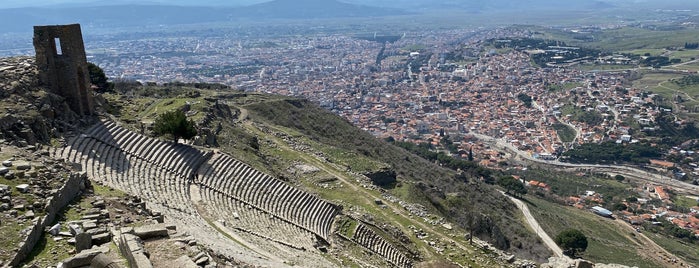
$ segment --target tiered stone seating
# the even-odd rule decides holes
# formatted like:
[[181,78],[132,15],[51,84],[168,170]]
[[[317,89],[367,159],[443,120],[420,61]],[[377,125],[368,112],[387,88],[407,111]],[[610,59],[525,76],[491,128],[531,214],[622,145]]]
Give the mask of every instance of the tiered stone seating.
[[[86,134],[77,136],[70,141],[64,150],[55,150],[55,156],[74,163],[80,163],[89,176],[95,180],[100,181],[120,190],[136,195],[141,196],[150,203],[189,213],[195,213],[189,197],[188,185],[190,183],[184,175],[188,171],[190,176],[198,166],[181,167],[193,163],[204,161],[199,157],[208,157],[195,149],[190,150],[182,149],[178,152],[174,151],[172,144],[157,141],[129,131],[122,128],[110,121],[104,121],[87,130]],[[156,146],[155,150],[148,150],[136,146],[149,144]],[[157,150],[167,151],[167,158],[157,160],[156,156],[164,155]],[[140,152],[149,153],[150,158],[145,157]],[[179,165],[176,172],[170,172],[175,169],[175,165]],[[197,154],[190,155],[193,151]]]
[[53,151],[55,156],[76,163],[80,163],[91,178],[128,193],[142,197],[149,207],[157,208],[186,221],[198,218],[198,212],[192,203],[190,192],[190,184],[197,184],[198,193],[211,215],[226,222],[232,230],[286,246],[289,251],[283,254],[294,255],[292,250],[311,250],[316,243],[317,236],[328,241],[332,223],[339,210],[336,206],[263,173],[223,153],[204,152],[190,146],[150,138],[128,130],[111,121],[105,120],[88,129],[85,133],[70,140],[63,149]]
[[200,194],[203,200],[207,200],[209,212],[218,219],[224,220],[229,228],[245,232],[297,249],[312,249],[315,242],[313,233],[288,222],[275,216],[232,198],[223,192],[203,186],[205,187],[200,187]]
[[364,224],[360,223],[357,228],[352,238],[353,241],[375,253],[381,256],[390,263],[399,267],[411,267],[412,265],[409,259],[384,239]]
[[332,222],[339,211],[334,205],[286,184],[279,180],[256,170],[225,154],[218,153],[208,161],[207,169],[199,173],[202,177],[196,180],[203,186],[219,191],[239,201],[305,229],[327,240]]
[[211,153],[206,154],[192,147],[175,143],[162,141],[144,136],[120,127],[115,122],[105,120],[88,130],[86,136],[92,137],[112,146],[120,148],[123,152],[133,155],[185,178],[193,178],[196,171],[203,161],[207,160]]

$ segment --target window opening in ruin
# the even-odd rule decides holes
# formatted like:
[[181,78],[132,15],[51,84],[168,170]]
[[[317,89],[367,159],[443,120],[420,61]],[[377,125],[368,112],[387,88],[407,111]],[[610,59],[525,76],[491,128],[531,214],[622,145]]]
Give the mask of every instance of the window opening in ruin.
[[62,51],[60,43],[60,38],[54,38],[55,43],[56,53],[57,55],[61,55],[63,54]]

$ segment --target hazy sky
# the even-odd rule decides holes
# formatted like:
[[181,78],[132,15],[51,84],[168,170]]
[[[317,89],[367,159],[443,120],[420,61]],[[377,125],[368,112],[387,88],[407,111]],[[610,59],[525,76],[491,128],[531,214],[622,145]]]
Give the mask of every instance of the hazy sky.
[[231,6],[238,5],[249,5],[269,1],[271,0],[202,0],[199,1],[195,0],[149,0],[145,1],[133,0],[57,0],[0,0],[0,8],[13,8],[17,7],[40,6],[74,5],[95,4],[120,4],[137,3],[141,4],[150,3],[173,4],[180,5],[227,5]]
[[[150,3],[155,4],[185,5],[194,6],[242,6],[271,1],[273,0],[0,0],[0,8],[32,7],[39,6],[61,6],[88,5],[104,5],[127,4],[146,4]],[[428,5],[440,3],[447,3],[451,4],[455,3],[462,4],[487,1],[488,0],[383,0],[379,1],[375,0],[338,0],[343,2],[367,5],[382,6],[405,7],[420,5]],[[676,8],[685,5],[697,8],[699,1],[695,0],[594,0],[609,3],[621,3],[633,6],[660,7],[664,5],[671,5]],[[554,2],[563,3],[570,0],[560,0]],[[525,0],[511,0],[514,1],[527,1]],[[587,1],[594,2],[592,0]]]

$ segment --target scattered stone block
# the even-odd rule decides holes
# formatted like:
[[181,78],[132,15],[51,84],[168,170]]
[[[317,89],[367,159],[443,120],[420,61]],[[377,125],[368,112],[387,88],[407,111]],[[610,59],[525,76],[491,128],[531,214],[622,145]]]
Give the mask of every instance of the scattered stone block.
[[19,192],[24,193],[28,193],[29,191],[29,185],[27,184],[19,184],[21,185],[17,185],[16,188]]
[[2,166],[7,167],[11,167],[12,165],[12,161],[8,160],[6,160],[2,162]]
[[58,233],[60,234],[58,235],[65,237],[73,237],[74,235],[69,232],[62,231]]
[[55,236],[59,235],[61,227],[60,223],[58,223],[54,225],[49,229],[49,233],[54,236]]
[[97,228],[97,225],[95,221],[87,221],[82,224],[82,225],[85,230],[89,230],[92,229]]
[[174,265],[178,267],[185,268],[198,268],[199,266],[187,256],[185,255],[182,256],[176,259]]
[[111,240],[111,234],[108,232],[104,232],[106,233],[100,233],[92,236],[92,243],[94,244],[101,245],[107,243],[109,243]]
[[99,234],[104,233],[108,233],[109,231],[106,227],[103,227],[99,228],[95,228],[87,230],[85,231],[88,233],[92,234],[93,236]]
[[72,236],[76,236],[77,234],[82,233],[84,232],[82,228],[76,223],[70,223],[69,225],[68,223],[68,228]]
[[90,215],[86,215],[81,218],[84,220],[96,220],[100,219],[101,215],[99,214],[88,214]]
[[101,200],[97,200],[93,202],[92,203],[93,207],[98,208],[105,208],[106,206],[106,205],[105,201],[100,199]]
[[206,253],[202,251],[203,252],[200,252],[197,254],[191,259],[196,260],[197,260],[201,258],[206,256]]
[[17,170],[23,170],[21,171],[29,170],[31,169],[31,165],[28,163],[20,163],[22,164],[18,164],[16,167]]
[[80,252],[86,249],[90,249],[92,246],[92,241],[93,239],[91,234],[85,233],[78,233],[75,238],[76,242],[76,249],[79,253]]
[[209,262],[209,260],[208,256],[204,256],[200,258],[199,258],[194,261],[197,265],[202,266],[203,266]]
[[140,238],[145,239],[157,237],[164,237],[168,236],[168,229],[167,229],[165,224],[153,224],[155,225],[151,225],[136,227],[134,229],[134,234]]
[[10,169],[6,167],[0,167],[0,175],[4,175],[3,176],[10,172]]
[[103,253],[100,253],[92,259],[91,264],[90,262],[90,267],[95,267],[114,268],[121,267],[119,264],[118,260],[110,258],[110,257]]
[[88,266],[90,265],[92,261],[97,255],[102,254],[106,249],[107,253],[109,249],[99,248],[84,250],[73,256],[65,259],[59,263],[58,267],[69,268]]

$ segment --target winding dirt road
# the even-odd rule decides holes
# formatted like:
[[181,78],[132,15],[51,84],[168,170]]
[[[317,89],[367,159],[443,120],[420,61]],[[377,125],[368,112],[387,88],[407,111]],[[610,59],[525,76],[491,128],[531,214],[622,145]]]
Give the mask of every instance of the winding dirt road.
[[548,248],[553,252],[556,257],[560,257],[569,258],[563,254],[562,250],[553,240],[541,227],[531,213],[528,207],[525,203],[518,199],[508,195],[501,191],[500,192],[504,195],[508,197],[523,213],[528,224],[536,233],[541,239]]

